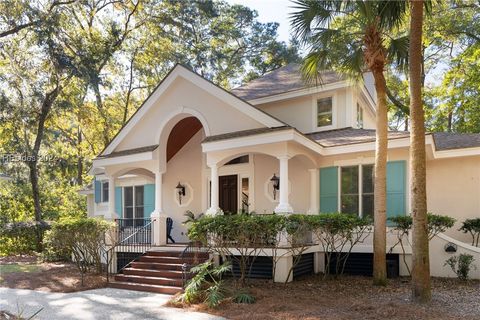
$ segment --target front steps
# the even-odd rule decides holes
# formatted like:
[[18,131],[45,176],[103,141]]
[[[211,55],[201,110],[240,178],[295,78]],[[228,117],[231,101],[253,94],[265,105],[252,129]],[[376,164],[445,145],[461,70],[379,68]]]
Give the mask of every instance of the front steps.
[[[149,251],[131,263],[118,274],[114,276],[114,282],[110,282],[110,287],[122,289],[169,294],[175,294],[183,291],[183,264],[186,263],[189,268],[194,265],[204,262],[208,259],[208,253],[197,253],[196,260],[193,253],[187,253],[181,258],[182,251]],[[185,275],[187,279],[193,276],[188,270]]]

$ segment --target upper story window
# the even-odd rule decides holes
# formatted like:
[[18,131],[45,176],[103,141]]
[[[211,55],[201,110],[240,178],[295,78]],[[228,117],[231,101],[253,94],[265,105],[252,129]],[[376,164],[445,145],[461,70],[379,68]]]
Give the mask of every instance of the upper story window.
[[101,184],[101,202],[108,202],[109,200],[109,185],[108,181],[103,181]]
[[318,99],[317,102],[317,127],[324,127],[333,125],[333,101],[332,97],[328,97],[326,98]]
[[357,103],[357,120],[356,122],[357,128],[363,128],[363,108],[359,105],[361,104]]

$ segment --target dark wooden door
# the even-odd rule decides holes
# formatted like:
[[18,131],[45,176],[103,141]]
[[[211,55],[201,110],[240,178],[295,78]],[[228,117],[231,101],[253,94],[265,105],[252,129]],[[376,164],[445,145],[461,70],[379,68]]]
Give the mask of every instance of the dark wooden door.
[[237,213],[238,209],[238,190],[237,179],[238,181],[237,175],[229,175],[227,176],[219,176],[219,205],[223,212],[228,213]]

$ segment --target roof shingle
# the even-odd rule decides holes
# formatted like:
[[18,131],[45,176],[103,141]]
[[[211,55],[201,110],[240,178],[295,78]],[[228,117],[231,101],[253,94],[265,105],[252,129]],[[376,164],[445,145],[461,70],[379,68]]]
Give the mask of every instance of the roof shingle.
[[[269,96],[275,95],[307,88],[313,86],[306,84],[302,77],[299,64],[291,63],[286,66],[279,68],[268,73],[259,78],[255,79],[240,87],[230,90],[233,94],[247,101]],[[335,72],[331,71],[327,71],[321,74],[322,84],[326,84],[344,80],[341,76]]]

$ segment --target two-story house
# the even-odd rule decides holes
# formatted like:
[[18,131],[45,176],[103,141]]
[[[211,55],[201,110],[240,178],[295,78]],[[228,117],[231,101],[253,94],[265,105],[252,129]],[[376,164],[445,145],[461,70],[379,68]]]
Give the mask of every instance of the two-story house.
[[[376,96],[371,75],[366,74],[362,84],[353,83],[333,72],[323,75],[323,86],[307,86],[302,80],[298,65],[292,64],[273,71],[243,86],[228,92],[180,65],[175,66],[103,151],[94,161],[90,173],[95,176],[94,188],[88,196],[89,216],[127,219],[157,217],[170,217],[173,221],[172,237],[178,242],[187,242],[186,228],[181,224],[186,211],[211,214],[245,211],[259,213],[315,213],[337,211],[365,216],[373,215],[373,172],[375,137]],[[433,133],[426,136],[428,209],[433,213],[449,215],[460,221],[480,215],[480,134]],[[409,214],[409,132],[389,132],[387,179],[387,210],[389,216]],[[454,227],[447,234],[455,239],[468,242],[468,238]],[[166,244],[165,235],[163,231],[155,243]],[[362,249],[371,253],[371,245],[365,244]]]

